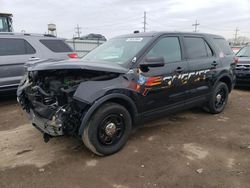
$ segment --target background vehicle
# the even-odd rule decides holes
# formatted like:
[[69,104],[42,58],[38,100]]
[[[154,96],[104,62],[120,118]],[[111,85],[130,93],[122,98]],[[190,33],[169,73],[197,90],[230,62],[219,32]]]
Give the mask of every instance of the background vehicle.
[[0,13],[0,32],[13,32],[12,23],[12,14],[4,13]]
[[250,45],[248,45],[244,47],[240,49],[240,50],[236,55],[237,58],[238,56],[238,63],[236,69],[236,75],[237,79],[236,80],[236,84],[239,86],[250,86]]
[[71,135],[79,136],[90,150],[99,155],[110,155],[120,150],[125,144],[134,125],[149,118],[176,112],[188,108],[199,106],[205,106],[207,110],[214,114],[222,112],[228,100],[228,95],[233,88],[235,80],[234,70],[235,66],[234,55],[225,39],[219,36],[206,34],[172,32],[174,33],[161,32],[157,33],[146,33],[121,36],[110,40],[86,55],[83,59],[75,61],[49,62],[42,64],[37,64],[29,69],[28,75],[22,80],[17,93],[19,102],[30,115],[34,126],[44,133],[46,142],[50,136]]
[[28,62],[46,59],[62,60],[72,58],[76,58],[77,56],[72,50],[64,41],[63,39],[57,38],[51,36],[30,34],[6,33],[2,32],[4,33],[0,33],[0,91],[3,91],[16,89],[24,73],[25,69],[24,64]]
[[84,40],[88,40],[103,41],[107,41],[107,40],[104,35],[91,33],[85,36],[72,38],[75,39]]

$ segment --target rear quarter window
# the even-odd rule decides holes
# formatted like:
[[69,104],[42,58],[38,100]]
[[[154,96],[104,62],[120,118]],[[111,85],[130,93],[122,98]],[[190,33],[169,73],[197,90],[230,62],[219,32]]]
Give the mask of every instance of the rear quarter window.
[[57,40],[47,39],[43,39],[39,41],[45,46],[52,51],[57,53],[64,52],[72,52],[72,49],[62,40]]
[[34,54],[36,53],[35,49],[25,40],[24,39],[10,38],[0,38],[0,56],[15,55],[19,55]]
[[221,38],[214,38],[214,41],[216,44],[225,55],[232,55],[233,53],[232,49],[230,48],[229,44],[225,39]]

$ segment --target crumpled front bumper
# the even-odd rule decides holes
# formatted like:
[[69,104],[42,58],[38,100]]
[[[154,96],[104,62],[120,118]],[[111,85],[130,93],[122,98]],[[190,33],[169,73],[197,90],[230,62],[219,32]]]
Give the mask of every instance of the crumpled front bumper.
[[31,109],[29,114],[32,121],[32,125],[37,128],[37,129],[43,133],[45,133],[51,136],[60,136],[64,135],[62,125],[59,121],[55,120],[55,117],[53,120],[49,120],[41,117],[38,115],[32,110]]
[[[64,134],[61,121],[57,118],[56,117],[57,114],[54,114],[52,119],[51,120],[40,116],[39,114],[35,112],[32,106],[32,101],[29,100],[25,94],[25,89],[30,86],[31,83],[29,81],[27,75],[25,75],[20,84],[17,91],[17,101],[28,114],[28,115],[32,122],[32,125],[35,127],[44,134],[47,134],[51,136],[59,136],[64,135]],[[61,109],[60,109],[56,112],[59,113]]]

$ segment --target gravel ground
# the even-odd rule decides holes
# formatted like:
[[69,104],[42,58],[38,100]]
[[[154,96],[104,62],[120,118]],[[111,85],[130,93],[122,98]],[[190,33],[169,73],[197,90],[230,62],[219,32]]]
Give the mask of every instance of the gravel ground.
[[94,155],[85,148],[80,141],[73,138],[63,137],[53,139],[48,143],[44,143],[41,135],[36,129],[32,127],[25,114],[17,103],[14,96],[1,97],[0,102],[0,187],[58,187],[62,188],[67,187],[75,188],[86,187],[116,188],[155,187],[196,187],[243,188],[250,187],[250,89],[239,89],[232,92],[226,109],[223,113],[216,115],[208,114],[198,109],[194,109],[147,123],[144,127],[137,130],[132,134],[126,146],[117,154],[107,157],[99,157]]

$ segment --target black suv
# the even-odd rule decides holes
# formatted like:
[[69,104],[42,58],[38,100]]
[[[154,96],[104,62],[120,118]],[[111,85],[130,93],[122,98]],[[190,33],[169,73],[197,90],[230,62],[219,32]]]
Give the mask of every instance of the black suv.
[[239,51],[236,55],[238,58],[238,62],[236,68],[236,85],[239,86],[250,86],[250,44],[248,44],[239,50]]
[[30,114],[34,126],[44,133],[44,138],[47,142],[51,136],[74,135],[81,138],[86,146],[97,155],[107,155],[115,153],[124,146],[134,125],[158,115],[164,115],[188,108],[199,106],[204,107],[213,114],[222,112],[228,100],[228,95],[233,88],[235,81],[234,69],[235,69],[234,55],[225,39],[219,36],[209,34],[157,32],[158,33],[141,33],[117,37],[110,40],[86,55],[83,59],[52,62],[38,62],[33,64],[28,68],[28,72],[21,82],[17,92],[19,104]]

